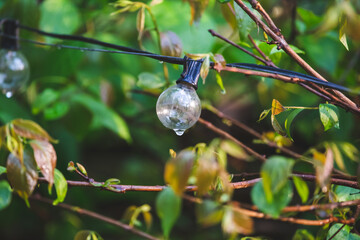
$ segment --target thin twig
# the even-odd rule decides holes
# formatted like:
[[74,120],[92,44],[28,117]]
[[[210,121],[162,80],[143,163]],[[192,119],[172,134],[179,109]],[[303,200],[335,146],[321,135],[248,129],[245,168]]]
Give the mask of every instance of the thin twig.
[[121,228],[146,239],[155,240],[161,240],[147,233],[141,231],[121,222],[116,220],[99,214],[95,212],[91,211],[75,206],[63,203],[59,203],[59,204],[54,206],[52,200],[42,197],[39,195],[34,195],[30,197],[31,200],[35,200],[41,202],[46,203],[52,206],[61,208],[74,212],[79,213],[77,214],[88,216],[99,220],[113,225]]
[[205,120],[201,118],[199,118],[199,122],[208,128],[222,136],[233,141],[240,146],[246,151],[250,154],[259,159],[262,161],[266,161],[266,157],[263,155],[261,155],[255,151],[238,140],[228,133],[224,131],[219,128],[215,127],[212,123]]
[[270,147],[276,148],[289,155],[295,158],[302,158],[302,155],[299,154],[290,150],[290,149],[280,146],[274,142],[267,139],[265,140],[263,136],[258,132],[241,122],[227,115],[216,108],[212,106],[211,107],[207,107],[207,109],[215,114],[219,117],[223,119],[225,119],[229,121],[238,127],[249,133],[255,137],[261,140],[264,140],[264,143]]
[[324,204],[305,205],[291,206],[286,207],[281,211],[284,212],[303,212],[317,210],[319,209],[324,210],[333,210],[338,208],[342,208],[352,206],[358,205],[360,204],[360,200],[359,199],[357,200],[353,200],[349,201],[339,202]]
[[[276,220],[286,222],[302,225],[315,226],[322,226],[333,222],[347,224],[352,224],[355,222],[355,218],[351,218],[347,220],[340,219],[335,217],[331,217],[326,219],[312,220],[305,219],[301,219],[290,217],[282,217],[274,218],[261,212],[255,211],[257,210],[252,210],[239,207],[239,203],[235,202],[233,202],[230,206],[233,210],[245,215],[255,218],[268,219]],[[203,199],[187,195],[183,195],[183,198],[191,202],[200,204],[203,203]]]
[[261,62],[265,64],[266,65],[268,65],[266,60],[263,59],[257,56],[251,52],[235,43],[232,41],[224,37],[213,30],[211,29],[208,30],[211,35],[220,39],[226,42],[242,51],[256,59]]
[[331,217],[326,219],[315,220],[301,219],[290,217],[280,217],[275,219],[272,217],[263,213],[247,209],[239,208],[234,206],[234,210],[251,217],[258,218],[280,220],[278,221],[288,222],[296,224],[312,226],[322,226],[331,223],[335,222],[338,223],[350,224],[354,223],[355,220],[353,218],[346,220],[340,219],[335,217]]
[[343,224],[329,239],[327,240],[332,240],[345,226],[345,224]]
[[254,47],[263,58],[265,60],[265,64],[268,66],[275,67],[273,68],[278,68],[271,60],[268,56],[266,56],[264,52],[257,46],[255,42],[251,36],[252,35],[248,35],[249,40],[250,40]]
[[[249,0],[253,6],[264,18],[269,24],[270,28],[253,13],[241,0],[234,0],[253,20],[258,26],[264,30],[266,34],[273,38],[279,49],[282,49],[291,57],[306,71],[314,76],[327,82],[327,80],[318,73],[292,49],[283,37],[280,32],[280,31],[273,22],[269,16],[259,3],[255,0]],[[354,102],[349,99],[342,93],[334,90],[333,92],[343,101],[350,110],[356,113],[360,113],[360,109],[356,105]]]

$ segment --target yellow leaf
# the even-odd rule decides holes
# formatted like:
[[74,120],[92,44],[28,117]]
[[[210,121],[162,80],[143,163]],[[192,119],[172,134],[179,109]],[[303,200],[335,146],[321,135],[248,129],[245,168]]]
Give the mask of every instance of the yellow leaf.
[[248,216],[241,212],[236,209],[230,207],[226,207],[222,223],[222,228],[225,233],[233,236],[237,234],[241,234],[248,235],[252,233],[254,224],[252,219]]
[[345,31],[347,26],[347,20],[345,17],[344,20],[341,21],[341,26],[339,30],[339,39],[340,41],[344,46],[347,50],[348,52],[349,50],[349,49],[348,45]]
[[169,184],[172,188],[176,194],[181,195],[185,189],[186,185],[187,187],[188,180],[190,176],[192,167],[193,167],[193,162],[195,158],[195,155],[193,151],[187,150],[183,150],[174,158],[167,162],[165,168],[164,176],[165,182]]
[[271,109],[272,115],[277,115],[284,111],[285,109],[279,101],[275,99],[273,99],[272,103],[272,107]]

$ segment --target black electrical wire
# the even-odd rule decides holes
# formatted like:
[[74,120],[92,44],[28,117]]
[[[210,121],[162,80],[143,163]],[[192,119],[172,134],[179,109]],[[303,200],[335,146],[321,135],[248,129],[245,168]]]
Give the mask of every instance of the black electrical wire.
[[[79,47],[72,46],[66,45],[43,43],[28,39],[17,38],[21,41],[27,42],[35,44],[56,47],[61,48],[74,49],[84,51],[91,51],[113,53],[135,55],[147,57],[168,63],[175,64],[184,65],[186,60],[183,58],[167,56],[156,54],[149,52],[114,44],[101,41],[91,38],[80,36],[63,34],[51,33],[47,32],[34,28],[19,24],[17,26],[22,29],[42,35],[54,38],[65,40],[79,41],[119,50],[119,51],[110,50]],[[317,84],[325,87],[347,92],[359,94],[360,93],[353,90],[343,86],[333,83],[324,81],[324,80],[308,75],[288,70],[266,66],[254,64],[242,63],[230,63],[225,66],[270,73],[278,74],[292,78],[297,78]],[[1,36],[10,38],[14,38],[16,37],[11,36],[7,36],[0,33]],[[210,64],[212,67],[216,64],[212,62]]]

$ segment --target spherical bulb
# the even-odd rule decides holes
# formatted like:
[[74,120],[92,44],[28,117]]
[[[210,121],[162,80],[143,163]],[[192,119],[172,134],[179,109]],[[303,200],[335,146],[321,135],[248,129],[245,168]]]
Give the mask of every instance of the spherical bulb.
[[0,52],[0,87],[1,91],[5,94],[5,96],[9,98],[13,96],[14,92],[18,90],[25,85],[29,78],[30,71],[28,62],[22,53],[18,51],[14,51],[6,49],[2,49]]
[[181,136],[185,130],[193,126],[198,120],[200,116],[201,112],[201,103],[199,98],[195,90],[191,85],[184,83],[179,83],[169,88],[164,91],[159,97],[157,101],[156,108],[157,114],[159,119],[165,127],[169,128],[174,130],[177,135]]

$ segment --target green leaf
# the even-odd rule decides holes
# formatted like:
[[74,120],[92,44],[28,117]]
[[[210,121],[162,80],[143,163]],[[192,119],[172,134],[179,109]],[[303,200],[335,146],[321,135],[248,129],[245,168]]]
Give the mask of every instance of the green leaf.
[[120,180],[115,178],[109,178],[111,179],[107,179],[103,185],[105,187],[107,187],[111,185],[115,185],[120,183]]
[[62,173],[57,169],[55,169],[54,174],[54,184],[57,196],[57,200],[56,198],[53,202],[53,205],[57,205],[59,203],[63,202],[65,198],[67,193],[68,185],[66,180]]
[[334,193],[335,193],[337,197],[337,201],[340,202],[356,200],[360,199],[360,190],[358,189],[353,188],[344,186],[336,186],[335,189]]
[[283,136],[286,136],[286,133],[281,126],[277,120],[275,115],[271,115],[271,122],[274,129],[277,133]]
[[54,102],[60,97],[60,93],[50,88],[48,88],[46,89],[38,95],[32,105],[32,110],[33,114],[37,114],[43,110],[48,106]]
[[220,3],[227,3],[231,1],[232,0],[216,0]]
[[12,191],[10,186],[8,182],[4,180],[1,180],[0,183],[0,210],[4,209],[5,208],[11,203],[12,195]]
[[175,194],[175,192],[169,187],[168,187],[158,194],[156,201],[156,208],[157,214],[161,220],[161,224],[163,231],[165,237],[168,238],[171,230],[180,214],[181,210],[181,198]]
[[[80,20],[80,15],[78,10],[71,0],[45,0],[40,6],[41,15],[39,26],[39,28],[45,31],[58,33],[65,34],[70,34],[74,32],[80,25],[81,21]],[[50,38],[46,38],[48,42],[54,42],[57,40],[50,40]]]
[[216,72],[216,80],[219,87],[220,87],[221,91],[222,94],[226,94],[226,89],[224,88],[223,81],[220,74]]
[[305,51],[302,50],[293,45],[289,45],[290,47],[295,53],[300,54],[305,54]]
[[288,205],[292,198],[293,192],[291,185],[289,181],[276,193],[273,194],[273,199],[275,200],[271,203],[269,203],[266,199],[266,198],[264,190],[263,181],[259,181],[261,182],[256,183],[254,187],[252,188],[251,193],[251,198],[254,204],[263,212],[275,218],[279,217],[282,209]]
[[314,236],[305,229],[298,229],[292,239],[293,240],[315,240]]
[[263,182],[264,190],[267,202],[272,203],[274,199],[274,195],[282,189],[287,183],[295,160],[290,159],[280,156],[272,156],[262,165],[261,172],[261,177],[263,178]]
[[67,114],[70,109],[69,103],[67,102],[58,102],[52,105],[52,106],[45,109],[44,110],[44,118],[47,120],[55,120],[60,118]]
[[286,132],[288,137],[293,141],[293,140],[290,134],[290,128],[292,123],[295,118],[303,109],[296,109],[292,111],[287,117],[285,121],[285,126]]
[[195,157],[196,157],[194,152],[189,150],[183,150],[174,158],[167,162],[165,168],[164,176],[165,182],[169,184],[177,195],[181,196],[186,187],[188,183],[188,180],[190,176],[194,161]]
[[[350,226],[339,223],[335,223],[337,224],[332,225],[328,232],[326,240],[332,237],[333,237],[332,240],[342,240],[349,239],[350,230]],[[334,237],[332,236],[336,233],[337,233]],[[340,231],[338,230],[341,228],[342,228]]]
[[300,178],[296,176],[293,176],[293,181],[297,191],[302,201],[302,203],[305,203],[308,199],[309,194],[309,190],[307,185],[305,181]]
[[94,231],[88,230],[82,230],[78,232],[77,232],[74,238],[74,240],[103,240],[103,239],[99,234]]
[[[245,41],[246,40],[248,35],[252,30],[257,28],[257,26],[256,24],[250,17],[241,7],[236,4],[234,4],[235,16],[236,16],[237,24],[239,30],[240,38],[241,41]],[[254,14],[260,19],[262,18],[260,14],[256,11],[253,11]],[[251,5],[247,2],[244,2],[245,5],[250,9],[252,9]]]
[[223,140],[220,145],[220,148],[226,152],[226,153],[235,158],[242,159],[246,159],[248,156],[244,149],[234,142],[230,140]]
[[349,236],[348,240],[360,240],[360,236],[359,235],[354,233],[350,233]]
[[163,87],[165,84],[165,80],[154,74],[148,72],[144,72],[140,74],[139,73],[137,84],[138,87],[145,89],[155,89]]
[[265,117],[266,119],[266,116],[270,113],[271,109],[267,109],[263,111],[260,115],[258,120],[256,121],[258,122],[262,121]]
[[322,20],[323,19],[319,16],[315,15],[313,11],[305,9],[306,8],[297,7],[297,12],[301,19],[305,24],[306,26],[309,30],[317,26]]
[[325,130],[326,131],[334,127],[338,129],[340,129],[339,124],[339,116],[338,108],[335,106],[331,104],[320,104],[319,106],[320,118]]
[[53,146],[53,145],[46,141],[38,140],[31,140],[30,143],[34,153],[34,157],[38,167],[39,167],[41,172],[45,178],[49,183],[49,189],[51,189],[54,179],[54,170],[56,165],[57,157],[55,150]]
[[22,165],[20,161],[14,154],[10,153],[7,160],[7,177],[13,189],[28,203],[27,200],[35,188],[37,183],[38,175],[35,161],[32,155],[25,151],[24,150],[23,161]]
[[253,221],[250,217],[239,211],[237,211],[232,207],[225,207],[225,210],[222,222],[222,226],[223,232],[230,235],[241,234],[248,235],[252,233],[254,225]]
[[128,142],[131,142],[131,137],[126,123],[118,114],[108,107],[101,102],[96,100],[88,95],[82,94],[75,94],[72,99],[73,101],[83,105],[91,111],[96,119],[100,124],[116,133],[117,135],[124,139]]
[[223,217],[224,211],[220,204],[214,201],[209,200],[205,200],[201,203],[196,205],[195,214],[196,212],[197,221],[201,224],[206,227],[211,226],[217,224],[221,221]]
[[5,171],[7,171],[5,167],[1,166],[0,167],[0,175],[2,175],[2,174],[7,172]]
[[78,168],[80,172],[86,176],[88,176],[87,172],[85,168],[82,164],[78,163],[76,163],[77,167]]

